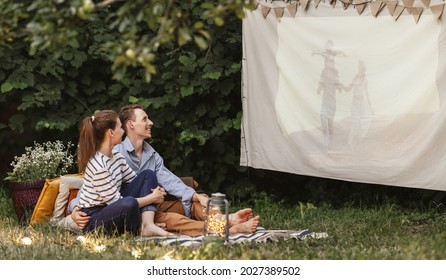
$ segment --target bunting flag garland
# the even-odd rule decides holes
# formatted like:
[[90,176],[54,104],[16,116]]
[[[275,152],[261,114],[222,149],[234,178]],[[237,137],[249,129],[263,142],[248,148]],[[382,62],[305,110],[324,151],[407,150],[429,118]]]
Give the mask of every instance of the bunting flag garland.
[[345,11],[352,5],[354,8],[360,16],[362,14],[367,6],[371,8],[371,14],[376,18],[384,8],[386,5],[390,16],[396,21],[405,10],[414,17],[416,24],[419,21],[425,9],[430,9],[432,16],[438,20],[440,20],[446,3],[445,0],[422,0],[418,1],[412,0],[257,0],[258,3],[256,9],[260,6],[264,18],[267,17],[271,10],[273,10],[276,17],[279,21],[285,15],[284,11],[287,10],[287,14],[293,17],[297,15],[298,8],[304,11],[308,9],[310,1],[317,9],[321,2],[330,5],[335,8],[337,3],[340,1]]

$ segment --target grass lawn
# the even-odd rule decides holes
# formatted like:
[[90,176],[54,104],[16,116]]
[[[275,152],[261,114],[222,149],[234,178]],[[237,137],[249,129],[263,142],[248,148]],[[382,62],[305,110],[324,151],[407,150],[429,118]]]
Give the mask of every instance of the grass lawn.
[[[64,259],[69,260],[94,259],[99,260],[120,260],[143,259],[155,260],[166,259],[193,260],[395,260],[423,260],[446,259],[446,218],[442,205],[436,205],[405,208],[389,202],[359,207],[348,203],[340,207],[334,207],[327,204],[315,205],[304,203],[293,205],[271,199],[264,193],[260,193],[245,205],[231,205],[232,211],[248,206],[253,207],[254,213],[262,216],[261,226],[267,229],[309,229],[315,232],[326,232],[329,236],[323,239],[287,240],[255,244],[242,244],[226,245],[218,243],[211,243],[199,246],[162,246],[153,242],[136,242],[133,236],[125,235],[118,238],[113,238],[97,235],[84,235],[86,242],[80,242],[76,234],[46,225],[30,228],[18,225],[17,218],[12,206],[12,202],[5,188],[0,188],[0,260],[29,260],[33,259],[48,260]],[[31,240],[31,245],[23,244],[24,240]]]

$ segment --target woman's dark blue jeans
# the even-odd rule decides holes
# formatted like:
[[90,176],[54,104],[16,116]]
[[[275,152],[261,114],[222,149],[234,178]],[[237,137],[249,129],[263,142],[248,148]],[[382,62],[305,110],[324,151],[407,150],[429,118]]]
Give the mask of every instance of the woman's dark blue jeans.
[[136,198],[145,196],[151,193],[152,189],[156,188],[158,184],[156,174],[150,170],[144,170],[130,183],[121,187],[121,194],[123,198],[109,205],[87,208],[82,208],[81,211],[85,212],[90,218],[89,222],[83,230],[84,233],[102,229],[104,234],[112,234],[120,235],[127,231],[134,233],[140,232],[141,224],[141,213],[145,211],[156,211],[156,204],[151,204],[140,208]]

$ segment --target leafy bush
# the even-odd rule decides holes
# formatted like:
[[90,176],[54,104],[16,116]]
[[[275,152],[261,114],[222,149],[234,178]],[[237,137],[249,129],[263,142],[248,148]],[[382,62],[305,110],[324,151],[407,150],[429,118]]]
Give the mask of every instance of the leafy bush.
[[[221,9],[217,1],[192,1],[172,2],[172,7],[166,7],[165,1],[132,1],[117,3],[106,9],[99,9],[82,17],[70,13],[69,5],[83,7],[84,1],[66,1],[58,4],[41,0],[16,3],[0,0],[5,6],[0,13],[0,150],[5,161],[35,141],[52,141],[56,140],[77,142],[79,124],[83,117],[90,115],[99,109],[118,109],[127,103],[142,103],[155,124],[153,142],[155,149],[163,155],[166,165],[179,176],[194,176],[203,188],[209,191],[224,190],[244,177],[245,168],[239,166],[241,107],[240,89],[242,52],[241,43],[241,20],[229,9]],[[180,25],[181,31],[163,35],[170,37],[158,38],[161,18],[160,14],[169,13],[175,15],[175,24]],[[242,1],[231,2],[227,6],[238,5],[237,13],[240,17]],[[151,49],[152,39],[163,41],[156,49]],[[181,17],[187,17],[188,21],[182,21],[177,18],[178,11],[183,11]],[[220,9],[222,14],[211,16]],[[159,14],[151,15],[152,11]]]

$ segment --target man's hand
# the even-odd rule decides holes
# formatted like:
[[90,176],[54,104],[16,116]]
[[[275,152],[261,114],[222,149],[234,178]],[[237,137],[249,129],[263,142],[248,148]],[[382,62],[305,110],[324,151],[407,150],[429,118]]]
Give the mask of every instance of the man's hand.
[[78,209],[77,207],[74,207],[73,211],[71,215],[74,221],[81,230],[85,227],[90,219],[90,216],[86,216],[88,215],[86,213],[79,210]]
[[204,194],[201,194],[195,193],[193,196],[192,200],[195,201],[199,201],[201,205],[205,207],[207,206],[208,196]]

